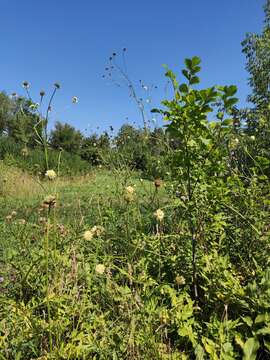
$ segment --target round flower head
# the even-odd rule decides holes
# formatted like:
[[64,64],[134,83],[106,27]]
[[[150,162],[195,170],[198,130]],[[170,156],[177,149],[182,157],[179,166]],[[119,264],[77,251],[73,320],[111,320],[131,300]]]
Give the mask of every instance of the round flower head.
[[77,104],[79,100],[78,101],[78,97],[74,96],[72,98],[72,102],[73,104]]
[[154,213],[154,218],[155,216],[156,220],[161,221],[159,222],[163,221],[165,215],[163,211],[161,209],[157,209]]
[[41,97],[45,96],[45,91],[43,90],[40,91],[40,95]]
[[255,141],[255,136],[253,134],[251,137],[250,135],[250,140]]
[[83,237],[86,241],[89,241],[93,238],[94,234],[91,230],[88,230],[84,232]]
[[25,225],[26,224],[26,220],[24,219],[19,219],[18,222],[18,224],[23,225]]
[[56,197],[53,195],[48,195],[43,201],[43,206],[46,208],[50,208],[48,209],[55,207],[56,203]]
[[56,89],[60,89],[60,85],[57,81],[54,85],[54,86]]
[[29,82],[27,81],[23,81],[22,86],[23,88],[28,89],[30,86]]
[[95,270],[97,274],[102,274],[100,275],[104,274],[105,270],[105,266],[102,264],[97,264],[95,268]]
[[25,146],[21,151],[22,156],[26,157],[27,156],[29,155],[29,152],[27,148]]
[[104,227],[97,225],[98,226],[94,226],[91,230],[91,232],[94,234],[92,235],[98,236],[98,237],[102,235],[105,231]]
[[154,184],[156,189],[160,188],[162,185],[162,180],[158,178],[156,180],[155,178]]
[[126,189],[127,193],[132,194],[136,191],[135,190],[134,187],[130,186],[127,186]]
[[45,174],[46,178],[47,176],[49,180],[52,180],[56,178],[57,176],[56,172],[53,170],[47,170]]
[[175,277],[175,281],[177,285],[184,285],[186,282],[184,277],[180,275],[178,275]]

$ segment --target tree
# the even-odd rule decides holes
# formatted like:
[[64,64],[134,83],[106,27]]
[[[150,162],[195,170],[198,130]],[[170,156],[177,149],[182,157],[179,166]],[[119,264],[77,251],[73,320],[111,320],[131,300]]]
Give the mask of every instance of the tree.
[[0,95],[0,135],[2,135],[6,130],[8,121],[9,121],[11,115],[11,111],[12,103],[11,101],[5,93],[1,92]]
[[250,75],[249,80],[249,84],[251,87],[252,92],[247,99],[254,104],[256,109],[265,114],[269,114],[270,92],[270,0],[267,0],[265,7],[265,18],[263,30],[261,34],[248,33],[242,44],[243,48],[243,52],[246,56],[247,61],[246,68]]
[[257,140],[256,145],[249,149],[252,159],[255,159],[259,163],[265,174],[270,172],[269,152],[270,146],[270,0],[267,0],[264,8],[265,12],[264,26],[261,34],[247,34],[246,38],[243,42],[243,51],[246,56],[247,60],[246,68],[250,75],[249,82],[252,91],[248,98],[249,101],[253,103],[254,107],[245,111],[243,116],[247,122],[247,127],[246,132],[250,135],[255,136]]
[[82,148],[80,153],[82,158],[87,161],[91,163],[93,165],[97,165],[102,163],[102,154],[105,152],[109,151],[110,147],[110,140],[109,136],[107,132],[105,132],[99,136],[96,134],[92,134],[91,136],[84,138],[82,145]]
[[76,153],[78,153],[82,145],[83,137],[82,133],[78,130],[77,130],[72,126],[66,123],[57,122],[55,126],[55,128],[51,133],[50,138],[50,142],[51,146],[57,149],[61,148],[69,152]]

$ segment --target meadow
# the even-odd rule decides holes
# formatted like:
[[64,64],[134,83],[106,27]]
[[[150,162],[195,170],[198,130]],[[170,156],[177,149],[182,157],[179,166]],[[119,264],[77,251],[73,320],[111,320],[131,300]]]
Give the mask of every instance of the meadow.
[[[260,91],[265,91],[263,71],[256,72],[252,56],[248,56],[251,74],[261,87],[254,87],[253,109],[238,109],[237,86],[227,85],[199,88],[201,61],[197,56],[185,59],[181,78],[167,67],[165,75],[171,86],[171,94],[151,113],[164,119],[165,128],[151,128],[145,121],[142,104],[133,93],[141,112],[144,127],[138,129],[124,124],[115,137],[106,133],[85,137],[71,125],[58,123],[50,134],[48,127],[51,102],[61,86],[55,82],[45,114],[38,109],[46,93],[41,90],[39,103],[33,102],[32,97],[0,96],[0,360],[152,359],[245,360],[270,359],[270,212],[269,92],[263,97]],[[257,42],[248,38],[246,52],[254,52],[263,59],[254,44],[265,49],[270,42],[263,42],[270,33],[268,29]],[[29,96],[30,83],[24,82],[23,87]]]

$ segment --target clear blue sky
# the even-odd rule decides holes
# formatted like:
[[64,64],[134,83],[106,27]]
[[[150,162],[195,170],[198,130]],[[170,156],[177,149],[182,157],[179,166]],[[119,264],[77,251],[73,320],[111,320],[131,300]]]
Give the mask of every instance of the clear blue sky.
[[[0,71],[0,91],[23,93],[20,82],[27,79],[32,85],[32,94],[38,94],[40,89],[48,90],[55,81],[59,81],[62,87],[57,96],[56,111],[52,113],[52,121],[59,120],[65,121],[81,129],[95,130],[98,125],[103,130],[111,125],[118,128],[128,116],[130,122],[140,120],[137,108],[128,95],[127,89],[116,87],[101,78],[108,59],[112,51],[119,52],[123,47],[127,47],[127,62],[130,76],[135,82],[141,79],[147,84],[154,84],[159,87],[153,94],[152,106],[158,106],[159,101],[165,96],[164,90],[165,82],[162,64],[166,64],[176,71],[181,69],[184,58],[199,55],[202,59],[202,86],[217,84],[236,84],[239,89],[239,96],[243,105],[249,91],[244,57],[241,53],[241,44],[246,32],[258,32],[262,29],[264,0],[93,0],[0,0],[0,26],[1,40]],[[75,106],[70,106],[72,95],[78,96],[80,102]]]

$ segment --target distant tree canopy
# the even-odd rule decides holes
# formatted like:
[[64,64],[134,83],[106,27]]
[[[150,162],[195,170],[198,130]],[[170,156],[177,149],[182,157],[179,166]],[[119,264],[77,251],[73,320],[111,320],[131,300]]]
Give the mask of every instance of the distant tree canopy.
[[81,132],[70,125],[66,123],[57,122],[55,126],[54,130],[52,130],[50,138],[50,143],[53,148],[57,149],[61,148],[69,152],[76,153],[79,151],[82,145],[83,140],[83,136]]
[[246,112],[245,119],[247,122],[247,131],[251,134],[256,136],[259,144],[255,154],[265,157],[269,157],[270,141],[270,0],[267,0],[265,6],[265,15],[264,26],[261,34],[248,33],[243,43],[243,52],[246,56],[247,61],[246,68],[249,73],[249,83],[251,87],[251,93],[248,97],[248,99],[254,106]]
[[247,60],[246,68],[250,75],[249,79],[249,83],[251,87],[252,92],[248,99],[254,104],[262,110],[268,108],[270,101],[270,0],[267,0],[265,7],[265,17],[264,26],[263,30],[261,34],[257,34],[251,33],[247,34],[246,39],[242,42],[243,47],[243,51],[246,56]]
[[5,135],[10,137],[17,141],[17,142],[22,143],[26,146],[36,146],[37,135],[36,131],[41,132],[40,120],[37,114],[35,114],[32,108],[32,102],[22,97],[9,98],[3,91],[0,95],[0,135]]

